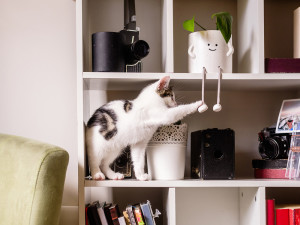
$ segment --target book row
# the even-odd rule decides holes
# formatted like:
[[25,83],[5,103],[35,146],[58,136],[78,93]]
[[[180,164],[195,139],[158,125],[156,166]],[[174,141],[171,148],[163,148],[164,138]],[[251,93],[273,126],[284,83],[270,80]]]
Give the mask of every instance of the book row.
[[157,209],[154,215],[152,209],[152,208],[149,200],[145,203],[140,203],[132,205],[127,205],[126,209],[120,211],[118,204],[116,204],[96,201],[86,205],[85,211],[86,213],[86,225],[156,225],[155,220],[161,213]]
[[266,202],[266,209],[267,225],[300,225],[300,204],[296,205],[276,205],[275,203],[275,199],[267,199]]

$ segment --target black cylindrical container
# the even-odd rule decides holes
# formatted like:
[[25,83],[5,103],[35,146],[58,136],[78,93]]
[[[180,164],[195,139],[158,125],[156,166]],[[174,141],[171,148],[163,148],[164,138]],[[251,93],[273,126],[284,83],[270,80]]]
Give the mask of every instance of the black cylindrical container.
[[121,41],[121,37],[120,33],[114,32],[97,32],[92,35],[92,62],[93,72],[124,72],[125,68],[125,60],[123,54],[123,47]]

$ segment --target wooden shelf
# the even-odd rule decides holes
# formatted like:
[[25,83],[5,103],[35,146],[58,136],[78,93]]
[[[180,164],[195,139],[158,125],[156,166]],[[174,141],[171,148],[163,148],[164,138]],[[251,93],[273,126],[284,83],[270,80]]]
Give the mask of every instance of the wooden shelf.
[[121,180],[117,181],[107,180],[102,181],[86,180],[85,183],[85,187],[173,187],[177,188],[178,187],[288,187],[300,187],[300,180],[271,179],[247,179],[225,180],[199,180],[191,179],[168,181],[157,180],[149,181],[140,181],[133,179],[129,179],[127,180]]
[[[162,77],[167,75],[171,76],[171,81],[175,88],[178,87],[182,91],[201,91],[202,74],[180,73],[125,73],[91,72],[84,72],[83,75],[84,82],[89,90],[140,90],[147,85]],[[248,73],[224,73],[222,76],[222,81],[221,86],[222,90],[232,90],[236,91],[241,90],[251,90],[255,91],[260,90],[264,90],[268,91],[273,90],[300,90],[300,73],[280,74],[273,73],[268,74],[264,73],[260,74]],[[217,73],[207,73],[205,87],[208,90],[216,90],[218,75]]]

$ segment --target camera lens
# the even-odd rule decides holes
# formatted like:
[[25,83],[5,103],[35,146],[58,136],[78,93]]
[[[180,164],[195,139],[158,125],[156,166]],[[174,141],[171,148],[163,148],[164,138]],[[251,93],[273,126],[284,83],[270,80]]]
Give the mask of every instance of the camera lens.
[[130,51],[131,49],[131,52],[136,60],[139,60],[145,57],[149,54],[150,50],[150,48],[147,42],[142,40],[139,40],[135,42],[131,45]]
[[288,146],[286,140],[285,140],[280,137],[276,136],[272,138],[266,138],[266,140],[259,145],[259,152],[263,159],[271,159],[286,158],[287,154]]
[[128,161],[127,153],[126,155],[124,152],[121,156],[119,156],[115,162],[117,167],[122,168],[126,166]]
[[224,155],[222,151],[220,150],[215,150],[213,154],[214,154],[214,158],[217,160],[221,160],[222,159]]

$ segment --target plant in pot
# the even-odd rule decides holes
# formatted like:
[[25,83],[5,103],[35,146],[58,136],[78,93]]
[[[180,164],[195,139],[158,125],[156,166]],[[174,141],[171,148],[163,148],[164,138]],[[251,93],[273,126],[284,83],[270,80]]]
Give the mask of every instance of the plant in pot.
[[[212,19],[216,18],[216,30],[208,30],[195,21],[195,17],[189,20],[183,21],[183,26],[185,30],[192,32],[189,36],[189,45],[188,49],[189,61],[189,72],[194,73],[198,73],[203,71],[204,66],[208,72],[218,72],[220,66],[223,72],[232,73],[232,55],[234,51],[232,44],[232,16],[227,12],[220,12],[212,15],[211,17]],[[195,25],[199,26],[203,31],[195,31]]]

